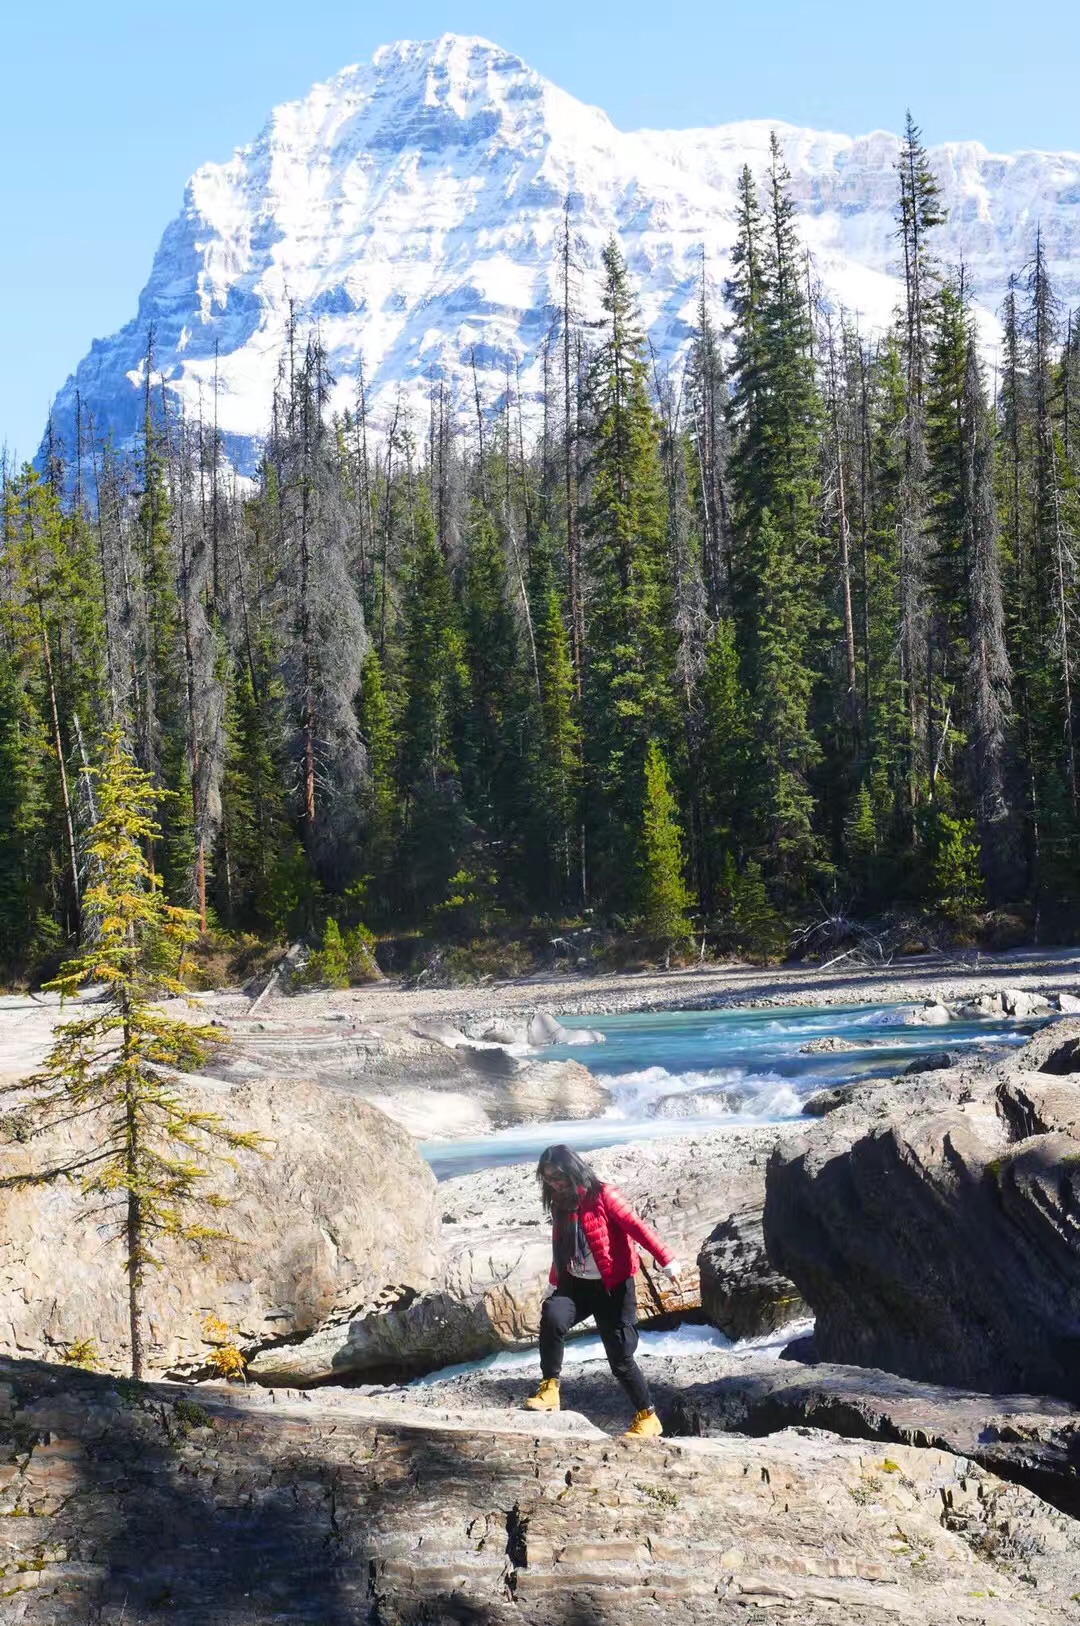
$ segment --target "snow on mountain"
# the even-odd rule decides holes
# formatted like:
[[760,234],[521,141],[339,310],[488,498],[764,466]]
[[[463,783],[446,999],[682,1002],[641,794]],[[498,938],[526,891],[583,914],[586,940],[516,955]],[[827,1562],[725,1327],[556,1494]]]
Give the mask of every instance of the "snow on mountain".
[[[210,418],[217,373],[216,410],[228,454],[241,469],[251,469],[267,422],[291,301],[302,324],[317,321],[336,381],[334,406],[355,400],[358,358],[362,355],[373,426],[384,427],[403,388],[422,410],[433,379],[442,375],[471,397],[473,358],[485,403],[496,404],[511,368],[527,392],[539,389],[542,346],[560,296],[559,245],[565,199],[570,199],[579,305],[594,315],[600,250],[613,230],[622,242],[654,348],[662,359],[675,358],[692,328],[704,246],[707,282],[717,309],[734,234],[734,185],[743,163],[765,172],[770,128],[779,133],[802,215],[802,229],[828,297],[873,330],[887,322],[898,298],[894,221],[896,137],[881,131],[855,138],[758,120],[676,132],[620,132],[601,110],[582,104],[485,39],[446,35],[434,43],[399,42],[274,110],[259,137],[224,163],[205,164],[187,186],[182,212],[167,226],[133,320],[111,339],[97,340],[54,402],[54,428],[72,446],[77,392],[95,433],[128,442],[140,420],[148,329],[154,330],[154,369],[186,416]],[[1010,273],[1024,268],[1040,225],[1059,294],[1080,296],[1080,153],[995,155],[973,141],[931,149],[950,215],[939,248],[946,263],[963,259],[989,335]]]

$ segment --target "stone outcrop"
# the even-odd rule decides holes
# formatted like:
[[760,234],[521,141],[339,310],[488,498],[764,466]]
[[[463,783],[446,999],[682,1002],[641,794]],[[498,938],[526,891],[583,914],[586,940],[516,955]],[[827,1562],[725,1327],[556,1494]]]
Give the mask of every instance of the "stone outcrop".
[[[165,1240],[154,1245],[163,1268],[147,1272],[145,1286],[150,1370],[201,1367],[211,1350],[202,1326],[210,1315],[228,1324],[240,1344],[306,1333],[336,1309],[375,1305],[386,1287],[424,1289],[436,1273],[438,1217],[435,1180],[405,1131],[368,1103],[308,1082],[279,1080],[232,1086],[209,1079],[184,1084],[192,1102],[264,1137],[266,1155],[245,1152],[219,1170],[214,1183],[231,1204],[215,1221],[229,1230],[231,1240],[211,1246],[205,1257]],[[0,1190],[0,1348],[39,1356],[82,1340],[92,1340],[106,1365],[123,1368],[128,1360],[126,1289],[122,1246],[84,1217],[84,1205],[73,1182]],[[93,1121],[83,1120],[44,1140],[26,1143],[6,1137],[3,1152],[4,1174],[15,1175],[54,1164],[87,1145]]]
[[769,1170],[764,1225],[769,1258],[795,1282],[817,1317],[816,1345],[823,1360],[877,1367],[907,1377],[992,1392],[1036,1392],[1080,1401],[1080,1139],[1073,1133],[1080,1118],[1065,1097],[1071,1085],[1051,1090],[1043,1067],[1073,1040],[1065,1021],[996,1067],[963,1069],[906,1080],[872,1094],[859,1090],[810,1137],[778,1147]]
[[802,1108],[804,1117],[811,1118],[824,1117],[850,1103],[862,1085],[856,1081],[840,1085],[829,1086],[812,1094],[803,1101]]
[[1004,1483],[971,1461],[932,1449],[869,1445],[802,1428],[755,1440],[737,1436],[635,1443],[601,1439],[578,1419],[530,1419],[528,1432],[466,1411],[435,1414],[337,1393],[314,1397],[145,1385],[117,1389],[102,1379],[7,1362],[0,1370],[0,1584],[4,1620],[15,1626],[209,1626],[355,1626],[361,1620],[385,1626],[679,1626],[703,1620],[733,1626],[761,1607],[794,1622],[863,1626],[874,1620],[920,1621],[921,1626],[1053,1626],[1073,1620],[1080,1541],[1076,1525],[1023,1488]]
[[964,1057],[958,1052],[944,1050],[929,1052],[915,1058],[903,1069],[904,1074],[909,1076],[929,1072],[938,1072],[962,1065]]
[[770,1264],[763,1239],[760,1207],[726,1216],[712,1231],[697,1259],[700,1277],[701,1308],[708,1321],[736,1341],[770,1333],[808,1315],[807,1305],[791,1281]]
[[504,1025],[495,1029],[511,1039],[495,1041],[488,1023],[483,1037],[472,1037],[449,1023],[419,1020],[389,1036],[367,1024],[327,1019],[305,1024],[264,1021],[254,1024],[232,1023],[232,1041],[211,1071],[229,1082],[252,1082],[280,1077],[314,1078],[320,1083],[368,1100],[423,1140],[478,1135],[500,1127],[547,1118],[574,1119],[599,1115],[610,1102],[609,1091],[583,1064],[575,1060],[543,1060],[523,1053],[522,1036]]
[[1004,1078],[997,1089],[998,1108],[1015,1140],[1022,1140],[1033,1136],[1060,1133],[1080,1141],[1080,1077],[1072,1079],[1018,1072]]
[[[378,1315],[331,1321],[304,1341],[261,1352],[250,1366],[254,1378],[269,1385],[328,1382],[345,1374],[362,1377],[387,1376],[392,1370],[420,1372],[535,1343],[551,1258],[550,1227],[542,1215],[532,1164],[489,1170],[443,1182],[438,1191],[443,1229],[441,1279],[431,1291]],[[697,1309],[703,1304],[697,1257],[719,1223],[738,1215],[738,1245],[730,1252],[730,1276],[718,1253],[709,1257],[710,1282],[717,1307],[726,1293],[728,1323],[758,1332],[783,1323],[796,1310],[792,1286],[769,1266],[761,1241],[761,1214],[767,1158],[778,1133],[792,1132],[771,1127],[736,1128],[597,1152],[591,1159],[603,1178],[615,1184],[676,1253],[684,1269],[678,1285],[672,1284],[644,1258],[637,1291],[643,1321]]]

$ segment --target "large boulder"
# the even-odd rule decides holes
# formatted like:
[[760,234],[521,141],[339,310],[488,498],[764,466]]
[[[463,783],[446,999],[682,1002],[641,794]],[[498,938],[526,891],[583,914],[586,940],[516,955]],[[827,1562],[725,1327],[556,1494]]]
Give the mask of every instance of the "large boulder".
[[928,1052],[913,1059],[904,1069],[904,1074],[910,1076],[923,1073],[947,1070],[962,1064],[963,1056],[958,1052],[943,1050]]
[[948,1007],[938,1000],[927,1000],[920,1006],[912,1007],[905,1018],[906,1025],[937,1026],[946,1026],[954,1019]]
[[804,1300],[791,1281],[771,1265],[764,1243],[761,1207],[728,1215],[715,1227],[698,1256],[701,1308],[708,1321],[736,1341],[773,1332],[810,1314]]
[[997,1090],[998,1108],[1014,1139],[1019,1140],[1042,1134],[1062,1133],[1080,1141],[1080,1079],[1045,1077],[1035,1074],[1017,1072],[1003,1079]]
[[[1080,1399],[1080,1139],[1056,1132],[1013,1142],[996,1093],[1003,1068],[964,1075],[958,1095],[955,1073],[928,1076],[942,1081],[943,1096],[927,1111],[896,1085],[884,1097],[892,1112],[874,1118],[861,1098],[829,1115],[815,1136],[780,1144],[769,1167],[764,1220],[765,1241],[772,1264],[794,1281],[816,1315],[816,1347],[824,1360],[876,1367],[910,1378],[995,1392],[1027,1391]],[[914,1078],[902,1082],[909,1092],[928,1086]]]
[[570,1037],[569,1033],[552,1013],[540,1010],[534,1014],[530,1020],[527,1030],[528,1043],[535,1048],[540,1048],[567,1042]]
[[1022,1072],[1037,1072],[1065,1076],[1075,1073],[1080,1075],[1080,1019],[1064,1017],[1048,1023],[1019,1051],[1011,1058],[1015,1070]]
[[1019,989],[1004,989],[1001,996],[1005,1014],[1011,1017],[1020,1018],[1047,1014],[1051,1009],[1050,1001],[1040,993]]
[[[332,1320],[306,1340],[264,1351],[251,1363],[252,1376],[268,1384],[312,1384],[342,1377],[382,1377],[392,1372],[420,1372],[482,1357],[500,1349],[522,1349],[535,1343],[551,1258],[550,1225],[543,1217],[532,1163],[488,1170],[443,1182],[438,1190],[443,1221],[441,1278],[431,1291],[379,1314]],[[775,1137],[791,1130],[768,1127],[737,1128],[600,1151],[590,1157],[602,1178],[616,1185],[675,1252],[684,1268],[678,1284],[671,1284],[645,1256],[638,1284],[639,1312],[645,1322],[702,1307],[698,1255],[720,1222],[737,1213],[747,1251],[735,1261],[727,1291],[748,1329],[753,1323],[752,1304],[759,1306],[758,1331],[780,1323],[765,1308],[772,1289],[754,1281],[749,1256],[755,1255],[767,1283],[776,1283],[776,1297],[786,1300],[793,1291],[768,1264],[759,1238],[765,1171]]]
[[[282,1080],[231,1085],[207,1078],[184,1081],[185,1093],[195,1107],[222,1114],[233,1125],[263,1135],[265,1155],[245,1151],[220,1168],[213,1183],[230,1201],[216,1221],[229,1231],[229,1239],[200,1253],[166,1240],[154,1242],[160,1267],[146,1273],[147,1359],[152,1371],[203,1366],[210,1349],[203,1326],[209,1316],[228,1324],[242,1345],[307,1333],[336,1310],[374,1305],[387,1287],[428,1288],[435,1272],[438,1223],[435,1180],[406,1131],[368,1103],[310,1082]],[[90,1339],[107,1366],[122,1369],[128,1361],[126,1286],[122,1246],[101,1225],[88,1218],[75,1183],[0,1188],[0,1349],[41,1356]],[[4,1174],[19,1176],[86,1151],[93,1126],[85,1118],[40,1141],[3,1141]]]

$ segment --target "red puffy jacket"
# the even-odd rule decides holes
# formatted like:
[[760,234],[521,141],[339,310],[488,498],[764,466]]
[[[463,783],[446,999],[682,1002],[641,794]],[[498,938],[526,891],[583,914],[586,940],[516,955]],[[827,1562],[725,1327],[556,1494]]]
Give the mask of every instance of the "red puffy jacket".
[[[636,1214],[618,1190],[608,1185],[601,1185],[597,1191],[590,1193],[579,1187],[579,1213],[582,1227],[604,1286],[610,1292],[638,1272],[639,1264],[636,1242],[645,1248],[662,1267],[675,1257],[655,1233]],[[558,1286],[558,1272],[553,1262],[549,1280]]]

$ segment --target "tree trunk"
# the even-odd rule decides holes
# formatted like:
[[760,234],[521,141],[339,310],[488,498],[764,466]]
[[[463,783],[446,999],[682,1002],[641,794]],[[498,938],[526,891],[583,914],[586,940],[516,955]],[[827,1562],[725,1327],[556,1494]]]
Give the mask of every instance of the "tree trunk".
[[[131,1374],[134,1379],[142,1379],[144,1366],[143,1318],[141,1293],[143,1268],[143,1232],[141,1204],[137,1188],[138,1174],[139,1126],[134,1093],[130,1085],[127,1091],[125,1113],[125,1169],[127,1188],[127,1212],[125,1229],[127,1249],[128,1299],[131,1360]],[[125,997],[123,1035],[123,1052],[125,1059],[130,1059],[132,1042],[127,1006]]]
[[128,1298],[132,1377],[137,1380],[144,1376],[144,1353],[143,1320],[141,1296],[142,1280],[142,1266],[140,1252],[142,1227],[141,1222],[141,1206],[137,1193],[128,1190],[126,1236],[128,1252]]

